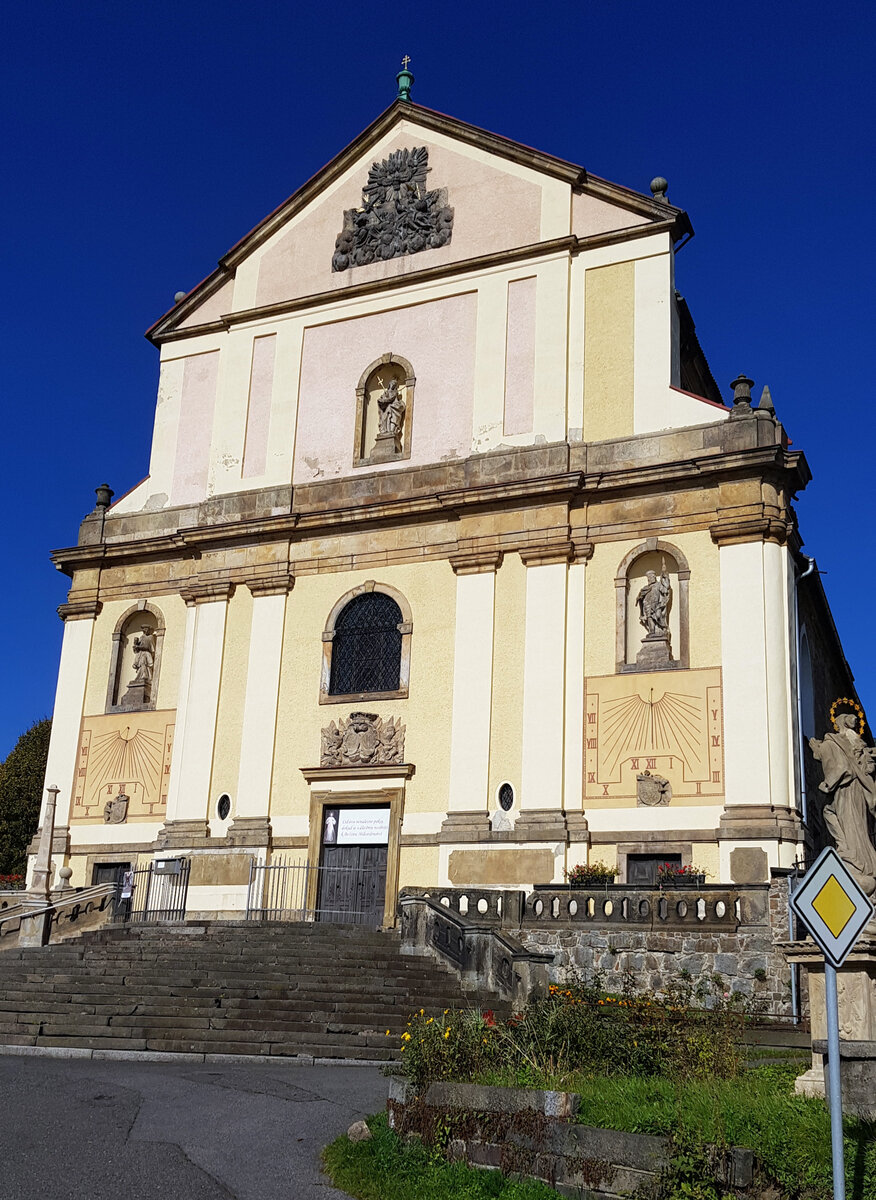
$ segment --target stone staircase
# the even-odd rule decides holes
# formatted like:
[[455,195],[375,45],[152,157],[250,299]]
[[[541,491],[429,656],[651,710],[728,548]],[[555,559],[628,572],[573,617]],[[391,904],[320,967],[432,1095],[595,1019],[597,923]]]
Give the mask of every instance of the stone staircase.
[[94,1051],[150,1051],[198,1054],[296,1055],[377,1060],[395,1059],[409,1013],[422,1007],[435,1016],[449,1006],[470,1007],[477,1001],[462,992],[455,974],[434,959],[401,954],[398,932],[325,924],[215,922],[111,929],[85,935],[76,942],[31,949],[12,949],[0,956],[0,1045],[79,1048]]

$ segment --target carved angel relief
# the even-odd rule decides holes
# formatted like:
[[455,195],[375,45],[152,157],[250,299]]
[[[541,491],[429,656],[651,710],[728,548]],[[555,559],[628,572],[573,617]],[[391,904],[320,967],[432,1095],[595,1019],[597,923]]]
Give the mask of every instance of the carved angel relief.
[[333,721],[321,731],[321,766],[370,766],[403,763],[405,727],[398,718],[385,720],[374,714],[353,711],[347,720],[340,718],[337,724]]
[[427,190],[426,177],[429,171],[427,148],[414,148],[394,151],[386,159],[372,164],[363,193],[363,207],[344,211],[344,227],[337,238],[332,263],[333,272],[341,272],[350,268],[442,246],[451,241],[454,210],[447,205],[447,189]]

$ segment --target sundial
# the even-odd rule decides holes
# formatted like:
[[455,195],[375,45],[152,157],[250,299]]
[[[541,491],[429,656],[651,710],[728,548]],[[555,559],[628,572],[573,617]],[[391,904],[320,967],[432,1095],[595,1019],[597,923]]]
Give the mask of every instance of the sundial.
[[584,794],[587,805],[600,801],[637,800],[637,777],[646,771],[670,780],[673,801],[696,802],[696,797],[715,797],[723,795],[723,721],[721,675],[720,668],[676,672],[631,673],[587,678],[585,705],[585,773]]
[[111,714],[84,718],[79,744],[71,820],[103,821],[103,806],[121,792],[129,798],[128,820],[162,815],[165,807],[172,749],[175,713],[171,711],[145,711],[140,713]]

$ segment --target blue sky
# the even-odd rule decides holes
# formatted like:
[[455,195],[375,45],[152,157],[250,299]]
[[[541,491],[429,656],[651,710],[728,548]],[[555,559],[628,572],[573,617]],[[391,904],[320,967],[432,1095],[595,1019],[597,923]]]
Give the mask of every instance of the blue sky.
[[641,0],[579,0],[577,4],[457,3],[379,6],[336,0],[330,6],[210,0],[5,1],[0,16],[3,284],[0,305],[2,440],[2,593],[0,597],[0,758],[28,724],[51,711],[62,627],[55,613],[68,583],[48,562],[50,549],[75,543],[78,524],[105,478],[119,495],[147,473],[159,354],[141,336],[180,290],[189,290],[243,234],[323,165],[391,102],[401,55],[411,54],[415,101],[585,165],[593,173],[645,191],[653,175],[668,177],[670,200],[690,212],[697,236],[679,255],[676,274],[716,378],[723,389],[741,370],[769,386],[778,412],[815,476],[798,505],[806,552],[816,556],[863,702],[876,699],[876,669],[871,651],[876,565],[866,543],[872,501],[873,202],[876,180],[872,142],[872,61],[876,45],[876,6],[869,2],[648,3]]

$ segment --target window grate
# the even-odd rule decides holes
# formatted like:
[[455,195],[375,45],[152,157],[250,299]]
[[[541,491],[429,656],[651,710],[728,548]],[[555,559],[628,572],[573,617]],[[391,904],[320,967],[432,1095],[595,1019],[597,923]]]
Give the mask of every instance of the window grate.
[[343,608],[336,621],[332,649],[332,659],[329,695],[347,695],[393,691],[399,690],[402,635],[397,627],[402,621],[402,613],[396,602],[385,593],[371,592],[356,597]]

